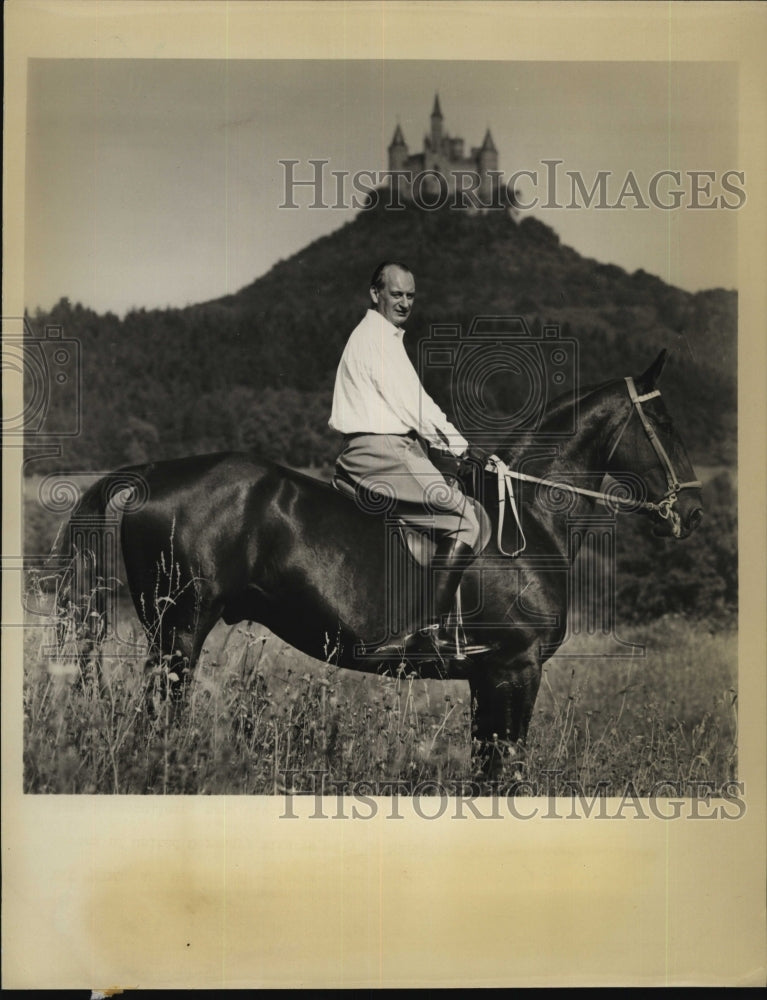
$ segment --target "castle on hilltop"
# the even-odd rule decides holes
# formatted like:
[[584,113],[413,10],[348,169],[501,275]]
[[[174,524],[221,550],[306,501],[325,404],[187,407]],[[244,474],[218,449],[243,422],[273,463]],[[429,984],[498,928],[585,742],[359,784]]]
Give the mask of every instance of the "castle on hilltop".
[[498,152],[488,127],[481,147],[472,147],[468,156],[465,151],[463,138],[450,136],[444,129],[439,97],[437,93],[431,115],[431,131],[424,136],[423,151],[411,154],[399,123],[388,148],[389,160],[389,171],[405,172],[405,176],[398,178],[399,190],[406,199],[426,201],[447,193],[451,196],[465,192],[464,201],[475,208],[504,207],[506,203],[498,169]]

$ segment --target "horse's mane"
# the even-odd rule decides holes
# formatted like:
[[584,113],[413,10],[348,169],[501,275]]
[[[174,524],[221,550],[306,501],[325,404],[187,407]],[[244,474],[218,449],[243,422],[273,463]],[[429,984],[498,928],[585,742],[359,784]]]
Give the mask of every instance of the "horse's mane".
[[564,410],[575,403],[579,404],[590,396],[612,387],[624,386],[624,378],[611,378],[598,383],[583,386],[574,394],[570,391],[561,394],[553,399],[547,407],[545,420],[551,414]]
[[561,420],[562,416],[572,411],[575,406],[579,408],[593,396],[611,388],[623,385],[623,379],[612,378],[601,382],[579,387],[576,391],[567,391],[555,397],[548,404],[538,426],[534,428],[505,439],[499,443],[498,452],[502,457],[519,455],[538,440],[541,434]]

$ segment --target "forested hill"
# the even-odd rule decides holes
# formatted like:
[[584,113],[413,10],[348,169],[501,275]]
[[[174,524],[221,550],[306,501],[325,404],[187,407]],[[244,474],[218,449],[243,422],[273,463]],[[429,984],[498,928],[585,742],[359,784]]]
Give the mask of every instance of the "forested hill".
[[[737,294],[720,289],[691,294],[667,285],[657,277],[591,261],[562,245],[552,229],[530,217],[514,223],[506,214],[473,215],[449,209],[432,213],[414,208],[393,212],[380,208],[366,211],[335,232],[315,242],[235,294],[187,308],[130,312],[123,321],[112,314],[100,315],[64,299],[49,312],[27,317],[38,337],[50,323],[81,343],[81,434],[65,441],[62,456],[30,462],[31,473],[68,469],[103,469],[131,462],[232,448],[249,448],[296,466],[323,466],[333,461],[341,439],[327,428],[334,373],[346,339],[367,307],[369,277],[376,264],[385,257],[405,260],[416,275],[417,295],[405,342],[415,361],[419,339],[429,336],[430,323],[459,324],[465,332],[476,315],[522,315],[537,334],[545,324],[559,324],[562,336],[579,341],[579,380],[584,384],[641,372],[663,346],[672,354],[661,382],[668,405],[694,459],[706,465],[735,462]],[[71,406],[71,399],[52,393],[48,426],[70,426],[72,416],[56,409]],[[451,414],[451,402],[443,376],[426,385]]]

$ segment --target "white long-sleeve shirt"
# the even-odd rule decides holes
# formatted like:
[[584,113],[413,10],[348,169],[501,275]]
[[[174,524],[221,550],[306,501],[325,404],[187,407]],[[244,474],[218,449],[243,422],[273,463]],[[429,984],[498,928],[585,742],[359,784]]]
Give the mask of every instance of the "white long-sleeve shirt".
[[337,370],[331,414],[329,422],[330,427],[344,434],[360,433],[403,434],[413,430],[430,443],[457,456],[463,454],[469,443],[448,420],[445,414],[425,391],[404,348],[404,330],[396,327],[375,310],[370,309],[349,337]]

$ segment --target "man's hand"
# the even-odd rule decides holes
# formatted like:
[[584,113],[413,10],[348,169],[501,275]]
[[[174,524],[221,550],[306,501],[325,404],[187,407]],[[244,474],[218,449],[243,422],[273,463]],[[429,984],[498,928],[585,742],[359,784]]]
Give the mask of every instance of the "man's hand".
[[482,448],[476,445],[469,445],[468,447],[460,457],[461,462],[465,462],[479,465],[481,469],[485,469],[489,466],[494,467],[498,459],[497,456]]

